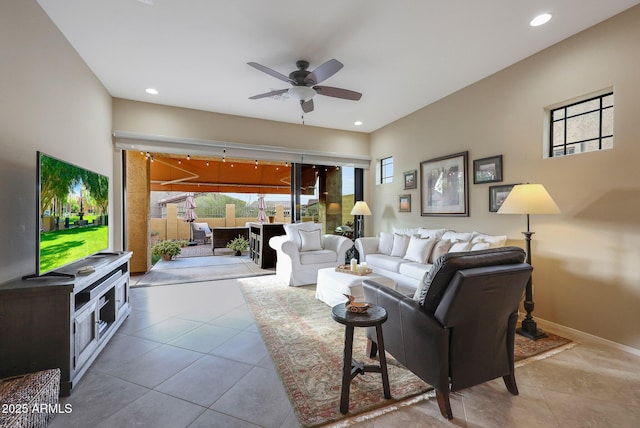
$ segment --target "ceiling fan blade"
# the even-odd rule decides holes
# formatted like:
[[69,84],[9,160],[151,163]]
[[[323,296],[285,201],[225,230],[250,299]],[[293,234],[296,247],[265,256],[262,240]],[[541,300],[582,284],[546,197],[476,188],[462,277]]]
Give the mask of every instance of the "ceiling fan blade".
[[279,90],[276,90],[261,94],[249,97],[249,99],[257,99],[281,95],[287,92],[288,92],[289,89],[283,89]]
[[288,83],[292,83],[288,76],[286,76],[278,72],[260,64],[253,62],[248,62],[247,64],[271,76]]
[[301,107],[304,113],[308,113],[314,110],[314,106],[313,99],[309,99],[309,100],[305,102],[301,101]]
[[345,89],[333,87],[323,86],[314,86],[313,88],[318,94],[326,96],[344,99],[357,101],[362,97],[361,93]]
[[324,63],[319,66],[314,70],[305,78],[305,82],[313,84],[318,84],[332,76],[336,73],[343,67],[342,63],[335,59],[332,59]]

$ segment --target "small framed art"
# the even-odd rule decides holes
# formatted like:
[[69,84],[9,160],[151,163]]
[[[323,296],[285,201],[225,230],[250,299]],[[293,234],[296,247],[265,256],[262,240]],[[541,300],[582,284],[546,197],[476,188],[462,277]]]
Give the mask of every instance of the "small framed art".
[[408,171],[403,173],[404,179],[404,190],[411,189],[416,189],[417,187],[417,171],[415,170],[411,170],[413,171]]
[[404,195],[399,195],[399,212],[411,212],[411,195],[409,194],[402,194]]
[[503,180],[503,176],[502,155],[501,155],[479,159],[473,161],[474,180],[474,184],[488,183],[495,182],[499,182]]
[[489,212],[497,212],[506,198],[516,184],[510,184],[506,185],[489,186]]

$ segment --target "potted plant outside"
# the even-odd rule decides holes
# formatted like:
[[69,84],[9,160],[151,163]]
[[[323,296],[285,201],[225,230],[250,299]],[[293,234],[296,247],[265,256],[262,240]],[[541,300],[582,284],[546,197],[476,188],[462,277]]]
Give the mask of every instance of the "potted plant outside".
[[246,250],[249,246],[249,241],[243,237],[239,235],[239,236],[230,241],[227,245],[227,248],[234,250],[236,256],[240,256],[242,252]]
[[178,242],[167,240],[157,242],[157,243],[152,246],[152,255],[161,257],[163,260],[168,261],[173,259],[177,255],[181,253],[181,248]]

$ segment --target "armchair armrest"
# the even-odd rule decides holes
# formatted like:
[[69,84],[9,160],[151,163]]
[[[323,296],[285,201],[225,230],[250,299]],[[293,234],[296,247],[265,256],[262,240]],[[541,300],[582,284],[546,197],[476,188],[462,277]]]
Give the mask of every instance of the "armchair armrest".
[[336,252],[337,256],[337,260],[340,264],[345,263],[346,253],[352,245],[351,239],[340,235],[324,234],[323,237],[323,243],[324,249],[329,250]]
[[269,242],[269,246],[274,249],[277,253],[277,258],[278,262],[282,261],[283,263],[285,262],[293,267],[296,266],[300,266],[300,253],[295,243],[289,240],[286,235],[281,235],[270,238]]
[[362,237],[355,240],[355,246],[359,254],[361,262],[366,262],[366,256],[369,254],[377,253],[378,248],[379,238],[377,237]]

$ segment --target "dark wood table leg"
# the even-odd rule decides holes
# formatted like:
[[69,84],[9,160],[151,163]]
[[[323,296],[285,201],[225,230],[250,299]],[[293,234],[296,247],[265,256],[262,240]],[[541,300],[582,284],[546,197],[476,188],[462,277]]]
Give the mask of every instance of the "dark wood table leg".
[[382,379],[384,396],[387,400],[391,398],[389,382],[385,350],[382,331],[382,323],[376,324],[376,329],[378,349]]
[[343,370],[341,391],[340,410],[342,414],[348,413],[349,407],[350,384],[351,380],[353,340],[354,332],[354,326],[347,326],[345,328],[345,344],[344,349]]

